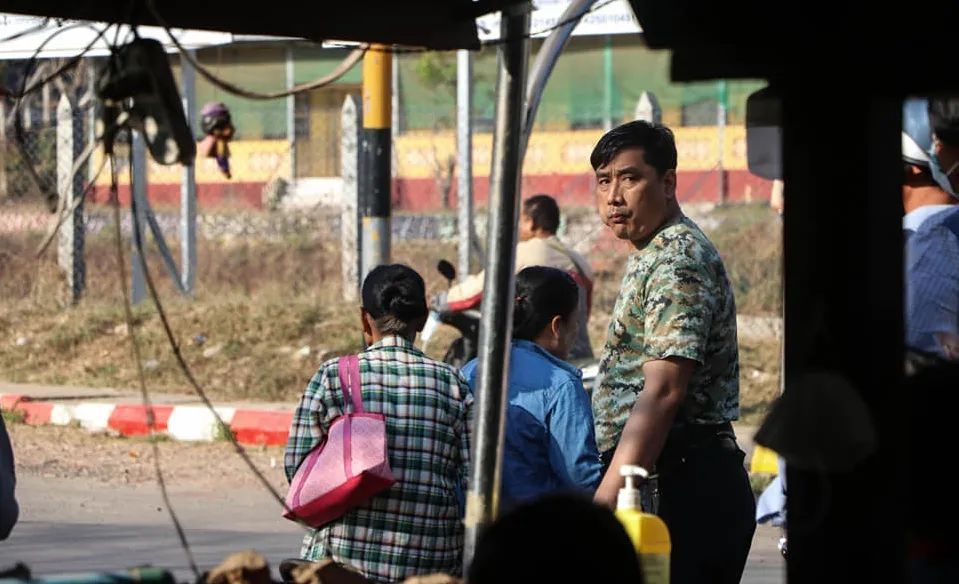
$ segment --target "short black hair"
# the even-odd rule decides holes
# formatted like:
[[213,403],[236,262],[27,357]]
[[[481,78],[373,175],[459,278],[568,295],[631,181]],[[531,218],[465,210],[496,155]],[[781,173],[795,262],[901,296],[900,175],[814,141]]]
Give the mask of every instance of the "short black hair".
[[523,213],[532,220],[534,228],[543,230],[549,233],[554,234],[558,231],[560,223],[560,211],[557,203],[553,197],[545,194],[537,194],[525,200],[523,204]]
[[628,535],[611,510],[595,504],[581,495],[553,493],[517,507],[501,516],[488,528],[479,541],[471,564],[468,568],[468,581],[472,584],[505,584],[535,582],[602,582],[608,584],[640,584],[644,581],[637,555]]
[[594,170],[606,165],[623,150],[634,148],[642,148],[645,162],[656,169],[660,175],[669,170],[675,170],[677,166],[677,153],[674,135],[668,127],[660,124],[637,120],[619,126],[606,133],[598,142],[592,152],[590,158],[591,165]]
[[559,316],[565,320],[569,319],[579,303],[579,287],[570,274],[556,268],[541,266],[530,266],[517,273],[516,284],[516,297],[514,311],[514,319],[513,338],[534,341],[555,316]]
[[427,316],[425,285],[423,278],[412,268],[401,264],[380,265],[371,270],[363,282],[362,291],[363,308],[373,318],[377,328],[382,334],[396,334],[406,336],[411,332],[409,325],[416,320]]
[[954,147],[959,146],[959,97],[953,96],[934,96],[929,98],[928,109],[930,124],[935,135],[942,143]]

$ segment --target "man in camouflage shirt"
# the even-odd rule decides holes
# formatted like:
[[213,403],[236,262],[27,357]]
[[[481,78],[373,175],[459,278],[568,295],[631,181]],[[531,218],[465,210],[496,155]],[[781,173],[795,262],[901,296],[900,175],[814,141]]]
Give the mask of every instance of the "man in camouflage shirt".
[[754,531],[754,499],[730,422],[739,416],[739,373],[735,302],[722,260],[712,243],[692,221],[683,215],[676,199],[676,149],[672,131],[661,125],[638,121],[615,128],[600,139],[590,158],[597,177],[596,198],[601,218],[618,238],[630,241],[636,250],[630,257],[612,318],[600,369],[603,380],[593,397],[597,444],[608,467],[595,500],[613,507],[623,482],[619,471],[623,464],[638,465],[658,472],[659,513],[666,523],[672,536],[671,582],[740,582]]

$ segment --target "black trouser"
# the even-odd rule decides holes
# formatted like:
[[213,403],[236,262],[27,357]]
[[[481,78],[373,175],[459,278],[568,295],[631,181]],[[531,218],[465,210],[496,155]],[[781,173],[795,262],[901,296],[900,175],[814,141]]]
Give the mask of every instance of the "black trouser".
[[[716,426],[701,426],[672,431],[657,464],[659,495],[658,515],[664,520],[669,530],[672,543],[670,584],[698,584],[702,583],[731,584],[740,582],[755,530],[755,501],[743,463],[744,453],[738,448],[730,423]],[[607,465],[613,454],[610,450],[603,458]]]

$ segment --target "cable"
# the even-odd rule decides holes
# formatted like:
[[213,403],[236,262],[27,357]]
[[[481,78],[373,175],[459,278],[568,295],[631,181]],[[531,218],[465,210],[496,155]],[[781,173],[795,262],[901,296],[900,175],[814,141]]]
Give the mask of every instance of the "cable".
[[519,37],[519,39],[508,38],[502,39],[493,39],[480,43],[485,47],[502,45],[516,40],[529,39],[546,34],[570,24],[577,23],[587,15],[597,11],[619,0],[605,0],[594,5],[588,10],[581,14],[566,18],[546,28],[536,31],[532,31]]
[[[220,428],[228,429],[228,425],[223,420],[212,402],[197,381],[183,356],[156,288],[150,271],[146,263],[143,247],[138,216],[134,207],[133,214],[134,241],[140,258],[144,279],[163,326],[164,331],[179,367],[199,398],[207,409],[211,412]],[[260,471],[231,431],[227,430],[225,436],[236,452],[256,477],[283,508],[287,513],[292,511],[286,504],[285,499],[270,483],[268,479]],[[308,529],[313,529],[300,519],[295,517],[296,522]],[[135,197],[131,195],[131,205],[135,205]],[[131,175],[131,189],[133,184]]]
[[[200,572],[182,526],[169,498],[161,467],[159,445],[155,439],[156,423],[151,401],[147,390],[144,371],[139,346],[135,332],[135,321],[126,284],[126,274],[120,223],[120,209],[115,158],[111,153],[110,157],[111,169],[111,193],[110,197],[114,210],[115,236],[120,289],[123,296],[124,308],[133,355],[136,362],[138,377],[143,403],[145,408],[154,456],[154,463],[157,482],[165,505],[193,573],[199,582]],[[135,199],[131,198],[131,205],[134,224],[134,239],[142,268],[146,273],[146,260],[143,253],[141,235],[139,230]],[[132,184],[132,149],[130,157],[131,186]]]
[[[86,53],[90,51],[98,41],[102,38],[109,26],[100,31],[91,25],[83,23],[78,23],[59,28],[44,40],[35,51],[28,61],[24,74],[24,80],[19,92],[14,92],[4,88],[0,89],[0,93],[8,97],[20,99],[38,90],[55,78],[77,65]],[[78,28],[90,28],[98,33],[91,42],[76,55],[52,73],[27,87],[28,74],[31,68],[38,59],[42,50],[52,39],[66,31],[73,30]]]
[[147,0],[147,7],[180,52],[181,58],[188,60],[196,70],[212,84],[228,92],[241,97],[257,100],[266,100],[277,99],[317,89],[329,85],[339,79],[361,60],[369,46],[363,45],[353,50],[330,74],[313,81],[295,86],[287,90],[269,93],[260,93],[249,90],[219,78],[199,63],[190,51],[182,46],[169,26],[159,13],[153,0]]
[[[60,212],[57,221],[48,232],[40,246],[38,246],[36,256],[38,258],[43,255],[66,219],[69,216],[83,203],[87,195],[95,185],[106,166],[107,160],[105,156],[99,166],[92,179],[73,203],[69,209],[65,209],[66,193],[61,193],[60,197]],[[69,184],[72,185],[73,180],[82,165],[89,159],[93,152],[100,143],[99,141],[95,141],[87,146],[83,153],[77,158],[71,171]]]
[[[561,20],[548,27],[519,36],[503,39],[493,39],[481,42],[481,47],[491,47],[501,45],[516,40],[529,39],[546,34],[570,24],[576,23],[586,16],[621,0],[603,0],[581,14]],[[408,47],[376,47],[366,49],[370,51],[376,51],[397,54],[409,54],[433,52],[443,52],[426,48]],[[327,46],[333,46],[343,48],[349,48],[355,45],[343,43],[326,43]]]
[[[90,25],[78,24],[60,28],[49,36],[41,43],[32,56],[27,65],[20,91],[16,96],[16,101],[13,114],[14,118],[14,132],[17,149],[32,180],[40,193],[47,196],[48,205],[53,201],[55,194],[51,196],[44,186],[42,180],[37,172],[30,154],[27,150],[25,144],[24,131],[20,114],[23,97],[30,93],[77,64],[85,53],[89,51],[103,36],[109,26],[100,30],[91,43],[78,55],[51,75],[31,86],[27,91],[28,74],[30,70],[45,46],[54,38],[65,31]],[[63,211],[61,202],[59,212]]]
[[15,33],[4,38],[0,39],[0,43],[3,43],[15,40],[34,33],[39,32],[46,28],[47,25],[51,19],[50,17],[44,17],[40,23],[28,29]]

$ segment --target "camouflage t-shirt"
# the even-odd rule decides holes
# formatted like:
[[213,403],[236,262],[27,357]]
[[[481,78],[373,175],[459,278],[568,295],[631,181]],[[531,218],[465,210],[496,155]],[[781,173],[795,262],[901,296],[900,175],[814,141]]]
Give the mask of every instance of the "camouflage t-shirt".
[[600,365],[601,383],[594,393],[593,402],[598,447],[601,453],[615,447],[632,408],[645,381],[641,366],[646,362],[672,356],[694,360],[699,364],[691,378],[684,403],[680,407],[673,425],[698,424],[716,424],[737,419],[739,414],[739,370],[735,302],[723,263],[716,249],[695,223],[684,216],[663,227],[642,249],[630,256],[609,328],[607,341]]

